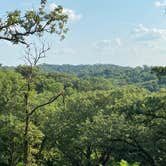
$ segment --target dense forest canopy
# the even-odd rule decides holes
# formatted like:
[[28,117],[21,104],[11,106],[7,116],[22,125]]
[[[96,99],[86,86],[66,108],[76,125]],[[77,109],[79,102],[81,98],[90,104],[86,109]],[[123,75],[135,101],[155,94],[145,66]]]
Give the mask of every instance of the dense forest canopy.
[[[35,69],[33,79],[32,88],[29,95],[30,95],[29,107],[31,108],[42,103],[65,88],[65,96],[60,98],[55,102],[44,107],[42,107],[31,116],[31,121],[28,136],[30,141],[29,148],[30,153],[29,158],[30,165],[57,166],[62,165],[66,166],[75,165],[85,166],[86,165],[111,165],[115,166],[130,165],[164,166],[166,161],[165,157],[166,147],[165,133],[166,129],[166,116],[165,111],[166,105],[166,92],[165,88],[161,88],[155,92],[151,92],[148,90],[140,87],[137,83],[129,85],[127,83],[120,86],[115,84],[112,78],[89,76],[81,78],[67,73],[45,72]],[[24,96],[26,81],[25,75],[19,67],[14,70],[1,67],[0,73],[1,78],[0,83],[0,126],[0,165],[7,165],[18,166],[22,165],[23,157],[23,141],[24,115]],[[84,65],[84,70],[89,71],[89,67]],[[126,72],[126,68],[121,68],[121,73]],[[147,72],[145,73],[150,75],[152,74]],[[152,78],[156,78],[153,74]],[[143,71],[144,69],[138,68]]]
[[[85,79],[93,77],[98,77],[112,80],[112,83],[119,85],[134,84],[147,89],[151,91],[155,91],[161,88],[166,86],[166,80],[165,76],[166,74],[164,73],[160,76],[162,76],[158,81],[158,74],[155,73],[156,68],[147,66],[139,67],[131,68],[133,67],[125,67],[114,65],[106,64],[86,65],[56,65],[42,64],[40,65],[39,66],[40,70],[46,72],[55,72],[66,73],[74,75],[80,78]],[[166,68],[162,67],[161,66],[161,71],[165,71],[164,69]]]

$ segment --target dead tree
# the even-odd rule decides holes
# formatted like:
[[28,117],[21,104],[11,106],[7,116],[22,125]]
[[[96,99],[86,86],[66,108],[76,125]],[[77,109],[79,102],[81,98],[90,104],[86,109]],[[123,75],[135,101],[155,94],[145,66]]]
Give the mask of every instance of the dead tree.
[[29,166],[30,161],[29,160],[29,144],[28,135],[30,123],[30,119],[33,114],[39,109],[52,103],[57,100],[60,96],[63,96],[64,98],[64,92],[62,91],[57,94],[56,94],[46,101],[45,102],[35,106],[32,108],[31,109],[29,108],[30,92],[32,89],[32,84],[34,80],[34,68],[36,68],[39,61],[44,58],[46,57],[46,53],[50,50],[50,47],[48,45],[47,48],[43,42],[40,49],[34,44],[32,44],[32,47],[28,46],[25,52],[25,61],[26,61],[28,65],[27,64],[28,69],[25,74],[24,77],[26,80],[26,91],[24,94],[24,98],[25,116],[25,120],[24,137],[24,141],[23,145],[24,151],[24,161],[23,161],[25,166]]

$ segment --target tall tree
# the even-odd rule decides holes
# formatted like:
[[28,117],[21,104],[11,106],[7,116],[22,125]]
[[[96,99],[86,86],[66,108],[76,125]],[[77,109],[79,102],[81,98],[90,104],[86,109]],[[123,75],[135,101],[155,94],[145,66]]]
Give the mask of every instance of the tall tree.
[[35,78],[37,67],[38,66],[36,66],[39,61],[40,60],[46,56],[46,52],[51,48],[47,47],[46,47],[44,43],[42,43],[42,46],[39,50],[36,45],[32,45],[34,46],[33,48],[29,46],[27,49],[25,57],[26,62],[27,60],[28,66],[21,66],[16,69],[19,73],[21,73],[24,78],[26,82],[25,85],[24,100],[24,104],[25,120],[24,137],[24,141],[23,145],[24,149],[24,164],[25,166],[29,166],[32,165],[32,158],[29,156],[31,155],[29,143],[30,143],[29,138],[29,130],[31,121],[30,119],[35,112],[41,108],[48,105],[52,103],[56,100],[61,96],[63,96],[64,92],[62,91],[55,95],[51,97],[46,101],[42,103],[37,104],[36,106],[32,106],[30,99],[32,96],[31,94],[33,90],[33,85]]

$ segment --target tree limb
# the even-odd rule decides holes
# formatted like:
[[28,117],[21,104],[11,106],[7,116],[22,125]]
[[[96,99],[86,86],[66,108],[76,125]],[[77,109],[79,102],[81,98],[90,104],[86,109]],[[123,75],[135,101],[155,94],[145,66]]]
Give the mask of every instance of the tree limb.
[[45,106],[50,104],[54,102],[56,100],[61,96],[64,96],[64,92],[60,92],[60,93],[55,96],[54,96],[51,98],[46,102],[37,106],[30,111],[29,115],[31,115],[38,109]]

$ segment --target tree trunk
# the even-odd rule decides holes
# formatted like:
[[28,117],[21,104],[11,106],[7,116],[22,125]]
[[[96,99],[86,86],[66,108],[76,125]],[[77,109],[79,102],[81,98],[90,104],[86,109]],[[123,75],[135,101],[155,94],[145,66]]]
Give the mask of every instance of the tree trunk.
[[28,136],[29,122],[29,117],[30,116],[26,115],[26,119],[24,133],[24,165],[27,166],[28,166],[29,162],[28,160],[29,156],[29,147]]
[[86,166],[91,166],[91,148],[90,144],[87,148],[86,159],[87,157],[87,162]]
[[[25,99],[25,121],[24,136],[24,142],[23,147],[24,145],[23,149],[24,147],[24,166],[28,166],[29,164],[29,159],[28,161],[29,155],[29,147],[28,136],[29,124],[29,120],[30,116],[29,118],[28,103],[28,97],[29,99],[28,93],[24,95]],[[28,87],[28,92],[30,89],[28,85]]]

